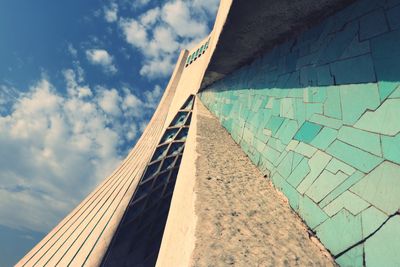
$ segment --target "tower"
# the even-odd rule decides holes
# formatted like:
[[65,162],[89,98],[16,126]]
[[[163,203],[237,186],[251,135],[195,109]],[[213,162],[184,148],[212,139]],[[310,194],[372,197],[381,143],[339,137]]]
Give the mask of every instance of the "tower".
[[[320,240],[331,260],[343,266],[399,266],[400,197],[400,126],[398,118],[400,103],[400,30],[398,21],[399,1],[359,0],[304,0],[298,1],[250,0],[222,0],[212,33],[190,51],[182,51],[165,92],[147,128],[124,162],[30,252],[19,262],[17,266],[155,266],[189,266],[196,238],[194,234],[197,221],[194,203],[198,203],[195,190],[196,173],[201,171],[196,160],[197,132],[196,121],[200,121],[200,101],[208,108],[252,162],[273,186],[286,198],[288,210],[280,209],[280,215],[296,220],[295,212],[304,221],[301,248],[308,253],[314,250],[310,240]],[[240,216],[242,221],[254,220],[254,214],[266,207],[260,205],[239,215],[235,210],[217,216],[233,221]],[[287,219],[273,224],[274,233],[288,233],[294,229],[284,228]],[[245,259],[244,254],[223,256],[225,264],[235,264],[235,257]],[[262,217],[258,226],[270,221],[275,222],[272,217]],[[219,181],[224,181],[224,171],[216,169]],[[220,229],[236,230],[218,221]],[[283,252],[292,245],[279,243]],[[244,241],[233,234],[232,243]],[[267,248],[271,250],[277,245],[272,240]],[[259,244],[268,236],[260,234]],[[275,196],[277,202],[280,194],[267,191]]]

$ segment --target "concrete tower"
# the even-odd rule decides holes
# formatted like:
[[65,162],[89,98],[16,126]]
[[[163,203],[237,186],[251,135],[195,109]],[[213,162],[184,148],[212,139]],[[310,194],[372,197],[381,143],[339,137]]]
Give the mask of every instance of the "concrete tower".
[[334,266],[335,262],[342,266],[400,266],[400,125],[398,117],[400,107],[400,0],[309,0],[287,1],[263,0],[221,0],[213,31],[191,51],[181,51],[174,71],[158,107],[140,139],[121,165],[106,179],[16,265],[23,266],[206,266],[210,264],[244,266],[296,265]]

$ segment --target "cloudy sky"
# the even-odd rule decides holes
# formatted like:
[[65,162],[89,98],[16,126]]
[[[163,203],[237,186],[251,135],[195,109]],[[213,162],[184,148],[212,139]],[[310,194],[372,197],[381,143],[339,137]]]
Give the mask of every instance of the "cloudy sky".
[[46,0],[1,0],[0,5],[0,266],[9,266],[22,256],[119,164],[139,137],[158,103],[172,71],[179,52],[182,48],[189,48],[207,35],[212,27],[219,0],[170,1],[152,0],[66,0],[62,1]]

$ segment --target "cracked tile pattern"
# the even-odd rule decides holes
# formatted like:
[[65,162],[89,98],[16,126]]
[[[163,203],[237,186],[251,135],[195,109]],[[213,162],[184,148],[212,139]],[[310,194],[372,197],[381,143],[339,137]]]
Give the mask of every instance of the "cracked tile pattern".
[[[336,258],[337,263],[343,266],[384,266],[400,266],[396,251],[400,251],[399,235],[400,183],[400,96],[400,34],[398,15],[400,0],[359,0],[312,28],[269,52],[202,91],[199,96],[209,110],[217,116],[222,124],[252,161],[287,197],[291,206],[304,220]],[[380,246],[386,249],[379,256]]]

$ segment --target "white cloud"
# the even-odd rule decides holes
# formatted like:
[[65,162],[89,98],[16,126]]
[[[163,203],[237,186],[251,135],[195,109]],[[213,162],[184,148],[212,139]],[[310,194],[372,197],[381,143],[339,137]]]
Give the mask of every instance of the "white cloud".
[[126,41],[132,45],[142,49],[143,50],[145,50],[147,42],[148,42],[146,30],[144,26],[135,20],[133,19],[122,19],[120,23],[120,27],[122,28]]
[[193,44],[197,43],[201,40],[208,34],[209,30],[208,24],[211,16],[213,20],[219,1],[217,0],[205,0],[205,2],[197,0],[187,1],[175,0],[165,2],[160,6],[149,9],[144,12],[136,18],[124,18],[120,19],[119,24],[126,41],[141,52],[144,56],[141,69],[140,74],[151,79],[168,76],[172,72],[178,52],[184,48],[190,48]]
[[133,6],[136,7],[141,7],[145,6],[150,3],[150,0],[134,0],[133,2]]
[[77,51],[72,44],[68,44],[67,48],[69,53],[74,57],[78,56],[77,55]]
[[150,9],[144,13],[140,16],[140,20],[141,24],[145,26],[147,28],[153,26],[157,21],[160,15],[160,8],[156,7],[157,8]]
[[86,56],[90,63],[94,64],[95,65],[101,65],[106,72],[108,73],[115,74],[117,71],[117,69],[113,63],[113,58],[106,50],[102,49],[91,49],[86,51]]
[[104,17],[107,22],[114,22],[118,20],[118,5],[115,3],[111,3],[109,7],[104,8]]
[[121,98],[119,95],[118,91],[115,89],[108,90],[102,87],[99,91],[99,96],[98,101],[100,106],[106,113],[115,116],[119,116],[121,111],[119,107],[119,103],[121,102]]
[[145,102],[148,107],[155,109],[158,105],[158,103],[160,99],[162,94],[162,90],[160,86],[156,84],[153,90],[154,91],[145,91],[144,93],[146,100]]
[[78,203],[102,180],[115,168],[122,158],[128,143],[136,138],[144,123],[143,118],[152,112],[161,94],[161,89],[158,85],[150,92],[145,92],[143,100],[133,94],[129,88],[118,90],[98,86],[93,89],[77,81],[77,75],[72,69],[62,71],[67,85],[67,95],[60,95],[51,83],[45,78],[41,80],[26,93],[20,94],[15,101],[8,115],[0,115],[0,224],[15,228],[24,228],[47,232]]
[[202,22],[197,21],[191,17],[192,15],[189,11],[191,7],[187,2],[177,1],[173,2],[169,2],[164,5],[162,9],[162,17],[165,22],[175,31],[178,36],[185,37],[205,37],[207,34],[208,28],[204,21]]

